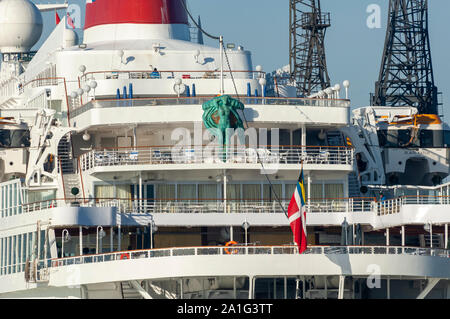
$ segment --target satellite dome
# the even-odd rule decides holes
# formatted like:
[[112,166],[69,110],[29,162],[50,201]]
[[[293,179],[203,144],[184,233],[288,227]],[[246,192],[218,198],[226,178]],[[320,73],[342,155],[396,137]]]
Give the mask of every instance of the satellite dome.
[[11,53],[28,52],[39,40],[41,36],[43,28],[43,22],[41,13],[37,7],[29,0],[0,0],[0,51],[3,53]]

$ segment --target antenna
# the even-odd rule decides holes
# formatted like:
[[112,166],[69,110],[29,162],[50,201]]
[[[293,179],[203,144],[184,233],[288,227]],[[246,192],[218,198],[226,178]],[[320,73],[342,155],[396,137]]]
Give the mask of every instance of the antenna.
[[434,82],[428,27],[428,0],[390,0],[389,7],[389,15],[387,31],[379,78],[375,85],[375,93],[372,97],[372,105],[381,106],[409,106],[416,107],[421,114],[438,114],[438,92]]
[[311,94],[330,87],[330,80],[327,69],[324,41],[326,30],[331,24],[330,13],[322,13],[321,10],[320,0],[290,0],[290,64],[291,80],[296,82],[298,96],[310,96]]

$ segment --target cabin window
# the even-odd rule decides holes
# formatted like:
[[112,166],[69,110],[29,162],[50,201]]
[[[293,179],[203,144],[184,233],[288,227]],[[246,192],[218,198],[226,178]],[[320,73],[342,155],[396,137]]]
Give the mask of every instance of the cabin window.
[[250,201],[260,200],[261,198],[261,184],[243,184],[243,192],[242,196],[243,200],[252,200]]
[[180,200],[194,200],[197,198],[197,194],[196,185],[194,184],[179,184],[177,187],[177,191],[178,195],[177,199]]
[[30,145],[30,138],[29,131],[27,130],[0,130],[0,148],[14,148],[29,147]]
[[421,147],[426,148],[430,148],[434,147],[433,138],[433,131],[429,130],[423,130],[419,132],[420,143]]

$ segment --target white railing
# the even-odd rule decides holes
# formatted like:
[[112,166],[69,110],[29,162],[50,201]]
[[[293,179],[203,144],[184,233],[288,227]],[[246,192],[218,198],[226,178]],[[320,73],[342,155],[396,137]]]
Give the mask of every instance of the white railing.
[[215,164],[224,163],[223,159],[226,153],[225,163],[246,164],[258,164],[260,161],[265,164],[310,164],[339,165],[352,165],[353,161],[353,149],[345,147],[280,147],[272,150],[266,149],[241,148],[228,150],[224,152],[221,147],[209,147],[188,148],[164,147],[141,147],[134,149],[114,149],[101,151],[95,150],[82,155],[80,161],[82,170],[86,171],[96,167],[131,165],[183,164]]
[[[220,79],[221,72],[217,71],[203,70],[160,70],[156,71],[152,70],[133,70],[129,71],[98,71],[85,73],[80,79],[82,83],[94,80],[98,81],[105,80],[115,80],[119,79],[134,80],[172,80],[178,78],[188,80],[190,79],[195,80],[202,79],[206,80],[211,79]],[[246,70],[241,71],[233,70],[233,79],[257,79],[265,77],[265,72]],[[231,79],[230,71],[224,71],[223,75],[225,79]]]
[[378,215],[387,215],[400,213],[402,206],[409,205],[450,205],[450,196],[420,196],[406,196],[382,201],[376,203]]
[[[214,199],[204,200],[200,199],[188,200],[179,200],[133,199],[88,199],[80,198],[72,200],[56,199],[21,205],[21,212],[28,213],[60,207],[116,207],[119,213],[130,214],[134,213],[139,214],[170,214],[179,213],[184,214],[207,213],[231,213],[280,214],[286,212],[289,205],[290,200],[284,199],[280,201],[282,206],[275,200],[270,201],[264,200],[238,200],[228,199],[226,202],[226,209],[224,209],[225,201],[222,199]],[[376,208],[376,203],[373,198],[343,198],[339,199],[312,199],[307,202],[307,213],[365,213],[374,212]]]
[[[246,246],[242,245],[225,247],[226,246],[213,246],[170,248],[127,251],[115,252],[55,259],[40,260],[37,264],[38,272],[47,275],[46,268],[54,268],[75,265],[96,263],[118,261],[127,261],[141,259],[169,257],[198,256],[230,256],[225,258],[231,258],[235,255],[244,255],[248,256],[261,255],[275,256],[286,255],[298,255],[298,250],[297,246],[290,245],[280,246],[258,246],[250,244]],[[406,247],[395,246],[311,246],[302,254],[307,255],[401,255],[450,258],[450,250],[438,248]],[[0,273],[4,275],[24,271],[24,263],[14,265],[5,266],[1,269]]]
[[[120,213],[168,214],[179,213],[185,214],[196,213],[244,213],[277,214],[287,212],[290,200],[281,200],[282,208],[277,201],[251,200],[227,200],[226,205],[226,209],[223,208],[225,204],[223,199],[204,200],[179,200],[129,199],[100,200],[97,206],[118,207]],[[321,213],[374,212],[375,203],[372,198],[350,198],[348,199],[330,199],[310,200],[307,206],[308,213]]]
[[[107,199],[79,198],[71,200],[56,199],[20,205],[17,207],[19,214],[45,210],[58,207],[117,207],[119,213],[163,214],[180,213],[188,214],[193,213],[260,213],[264,214],[273,213],[283,213],[287,210],[290,200],[284,199],[280,200],[282,208],[276,199],[271,201],[263,200],[238,200],[228,199],[226,202],[226,209],[224,209],[224,199],[194,199],[190,200],[164,199],[121,199],[113,198]],[[402,207],[409,205],[450,205],[450,196],[437,197],[429,196],[421,196],[417,197],[404,197],[377,202],[375,198],[349,198],[327,199],[311,199],[307,201],[307,213],[376,213],[379,215],[387,215],[400,213]]]
[[[215,96],[203,96],[201,97],[166,97],[144,98],[119,99],[107,100],[94,100],[87,103],[74,109],[71,109],[71,119],[93,108],[106,108],[129,107],[143,107],[179,105],[200,105],[211,100]],[[246,97],[242,96],[238,98],[245,105],[275,105],[284,106],[288,105],[297,106],[320,107],[341,107],[346,108],[350,107],[350,103],[348,100],[318,99],[294,98],[255,97]]]
[[[106,253],[102,254],[73,257],[47,260],[47,267],[57,267],[74,265],[115,261],[126,261],[147,258],[173,257],[192,256],[224,256],[243,255],[273,255],[277,256],[282,255],[293,255],[298,254],[298,248],[295,246],[288,245],[286,246],[232,246],[228,247],[222,246],[217,247],[213,246],[155,249]],[[449,250],[436,248],[405,247],[395,246],[311,246],[303,253],[306,255],[401,255],[428,256],[450,258]]]

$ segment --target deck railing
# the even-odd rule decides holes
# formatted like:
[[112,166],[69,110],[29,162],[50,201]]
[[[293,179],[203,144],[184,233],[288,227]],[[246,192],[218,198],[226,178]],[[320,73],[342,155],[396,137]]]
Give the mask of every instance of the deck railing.
[[[212,246],[190,247],[170,248],[122,251],[62,258],[39,260],[36,264],[38,273],[42,279],[48,280],[49,276],[47,269],[67,266],[108,262],[117,261],[128,262],[132,260],[143,259],[197,256],[224,256],[224,258],[234,258],[233,256],[257,256],[265,255],[269,256],[292,255],[298,255],[298,247],[293,245],[275,246],[259,246],[252,244],[226,247],[224,246]],[[446,249],[436,248],[408,247],[396,246],[309,246],[300,258],[306,255],[387,255],[419,256],[442,258],[450,258],[450,251]],[[8,275],[14,273],[25,271],[25,263],[19,263],[14,265],[6,265],[0,268],[0,275]]]
[[[225,201],[224,199],[187,199],[183,200],[169,199],[86,199],[81,198],[72,200],[56,199],[21,205],[23,213],[29,213],[59,207],[117,207],[119,213],[123,213],[128,214],[132,213],[151,214],[167,214],[180,213],[185,214],[206,213],[232,213],[279,214],[283,213],[287,210],[290,200],[284,199],[280,201],[282,206],[276,200],[241,200],[229,199]],[[310,213],[336,213],[359,212],[364,213],[373,212],[376,204],[373,198],[342,198],[338,199],[312,199],[307,202],[307,211]]]
[[[32,203],[24,204],[19,207],[21,213],[27,213],[59,207],[75,206],[88,207],[117,207],[120,213],[149,213],[154,214],[187,213],[283,213],[287,208],[289,204],[289,200],[285,199],[281,200],[282,209],[277,201],[259,200],[241,200],[227,199],[226,204],[228,208],[224,209],[224,199],[194,199],[190,200],[164,199],[116,199],[112,198],[108,199],[87,199],[80,198],[69,201],[62,199],[56,199]],[[307,211],[310,213],[340,213],[363,212],[363,213],[374,212],[380,215],[388,215],[400,213],[402,207],[409,205],[450,205],[450,196],[407,196],[379,202],[374,198],[351,198],[329,199],[310,199],[307,203]]]
[[377,203],[377,209],[378,215],[387,215],[400,213],[401,207],[405,205],[450,205],[450,196],[436,196],[420,195],[415,196],[405,196],[387,200],[381,201]]
[[[99,201],[98,205],[103,206],[118,207],[121,213],[141,213],[160,214],[183,213],[189,214],[194,213],[248,213],[265,214],[269,213],[276,214],[286,213],[290,200],[281,200],[281,206],[277,201],[257,200],[238,200],[228,199],[226,202],[222,199],[200,200],[167,200],[137,199],[133,200],[125,199]],[[349,198],[345,199],[314,199],[309,201],[307,205],[307,211],[310,213],[335,213],[358,212],[373,212],[375,207],[373,199],[369,198]]]
[[[96,263],[115,261],[127,261],[139,259],[170,257],[197,256],[230,256],[226,258],[233,258],[233,256],[272,255],[294,255],[298,254],[298,250],[297,246],[288,245],[284,246],[234,246],[230,247],[218,246],[190,247],[125,251],[83,256],[54,259],[50,259],[46,261],[48,267],[58,267],[83,264]],[[423,256],[449,258],[449,250],[436,248],[405,247],[397,246],[311,246],[303,253],[306,255],[402,255]]]
[[[106,108],[129,107],[143,107],[179,105],[201,105],[215,97],[216,96],[203,96],[199,97],[165,97],[143,98],[122,99],[100,100],[93,100],[81,106],[71,110],[71,119],[93,108]],[[338,99],[318,99],[296,98],[255,97],[248,97],[240,96],[240,101],[246,105],[275,105],[284,106],[289,105],[293,106],[324,107],[341,107],[348,108],[350,105],[350,101]]]
[[150,147],[129,148],[101,150],[94,150],[82,155],[80,161],[82,170],[86,171],[96,167],[101,167],[131,165],[186,164],[219,164],[224,163],[223,158],[226,153],[226,163],[245,164],[257,164],[261,162],[265,164],[310,164],[337,165],[352,165],[353,161],[353,149],[346,147],[309,147],[295,146],[289,147],[281,146],[271,150],[263,148],[258,149],[250,148],[240,148],[223,151],[221,147],[196,147],[190,148],[162,147]]
[[[103,71],[87,72],[82,76],[80,77],[80,81],[83,82],[94,80],[98,81],[105,80],[114,80],[118,79],[133,80],[139,80],[143,79],[148,80],[173,80],[179,78],[185,80],[195,80],[202,79],[206,80],[211,79],[220,79],[221,73],[220,71],[208,70],[159,70],[156,71],[152,70],[125,70],[121,71],[117,70],[118,71]],[[257,79],[265,77],[265,73],[261,71],[241,70],[233,70],[233,79]],[[231,79],[231,74],[229,70],[224,70],[223,75],[224,79]]]

